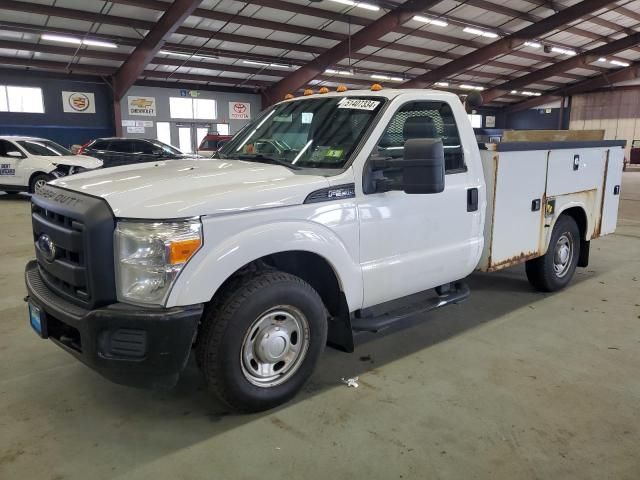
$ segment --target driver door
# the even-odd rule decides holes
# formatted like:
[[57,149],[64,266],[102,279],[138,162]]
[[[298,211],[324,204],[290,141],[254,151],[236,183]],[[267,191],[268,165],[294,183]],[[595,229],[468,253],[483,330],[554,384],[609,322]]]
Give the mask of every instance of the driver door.
[[[0,184],[14,186],[21,186],[25,185],[24,178],[24,169],[20,163],[24,161],[25,155],[14,143],[7,140],[0,140]],[[9,156],[9,152],[18,152],[23,157],[21,158]]]
[[[364,288],[364,307],[372,306],[464,278],[473,270],[482,249],[482,221],[480,208],[468,212],[468,190],[481,187],[476,173],[475,181],[465,161],[465,154],[452,108],[446,101],[410,101],[401,105],[391,118],[372,154],[385,157],[402,157],[405,140],[416,138],[441,138],[444,146],[446,174],[444,192],[432,194],[409,194],[399,191],[364,194],[358,200],[360,224],[360,257]],[[465,114],[460,105],[460,115]]]

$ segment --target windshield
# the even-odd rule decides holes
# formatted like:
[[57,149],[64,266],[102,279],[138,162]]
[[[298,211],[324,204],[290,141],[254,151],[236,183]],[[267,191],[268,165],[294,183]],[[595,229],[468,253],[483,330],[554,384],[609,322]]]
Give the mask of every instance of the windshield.
[[72,152],[61,146],[51,141],[45,140],[21,140],[16,142],[30,154],[42,156],[73,156]]
[[170,145],[164,143],[158,140],[149,140],[153,145],[163,150],[163,152],[172,155],[184,155],[181,151],[174,147]]
[[221,158],[240,158],[246,160],[254,158],[258,161],[266,159],[293,168],[343,168],[385,101],[382,97],[328,97],[307,99],[280,104],[271,109],[227,143],[218,153]]

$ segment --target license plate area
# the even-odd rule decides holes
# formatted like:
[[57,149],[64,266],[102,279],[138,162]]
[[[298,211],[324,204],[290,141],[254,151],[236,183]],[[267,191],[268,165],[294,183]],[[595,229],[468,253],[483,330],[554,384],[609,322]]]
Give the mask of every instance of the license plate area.
[[46,320],[46,316],[41,308],[30,302],[28,304],[29,321],[31,326],[36,333],[42,338],[47,338]]

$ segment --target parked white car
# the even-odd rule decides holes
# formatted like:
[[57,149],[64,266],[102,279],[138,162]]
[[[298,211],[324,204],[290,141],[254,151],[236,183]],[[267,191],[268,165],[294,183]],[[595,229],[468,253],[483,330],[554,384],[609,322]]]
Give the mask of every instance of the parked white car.
[[1,136],[0,141],[0,191],[13,192],[19,192],[23,191],[32,193],[51,180],[101,167],[102,161],[89,156],[75,155],[65,148],[49,140],[39,138],[11,136]]

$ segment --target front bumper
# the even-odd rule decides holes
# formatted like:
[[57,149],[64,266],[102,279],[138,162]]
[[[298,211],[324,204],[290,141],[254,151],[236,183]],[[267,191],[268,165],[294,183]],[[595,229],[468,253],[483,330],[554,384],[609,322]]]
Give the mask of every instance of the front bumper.
[[26,264],[25,279],[30,302],[41,311],[42,337],[50,339],[84,363],[113,382],[140,387],[169,387],[175,385],[188,359],[199,321],[204,308],[202,304],[164,309],[153,309],[118,303],[92,310],[85,309],[58,296],[47,287],[40,275],[37,262],[33,261]]

